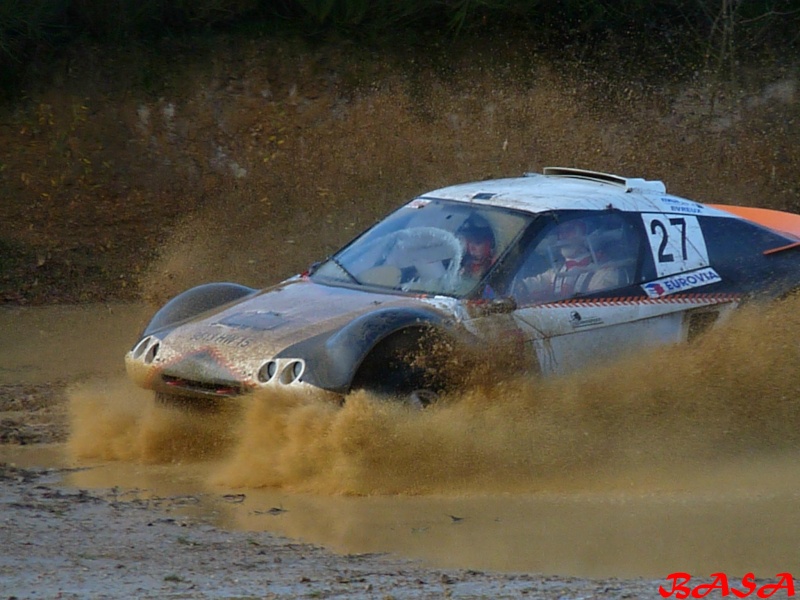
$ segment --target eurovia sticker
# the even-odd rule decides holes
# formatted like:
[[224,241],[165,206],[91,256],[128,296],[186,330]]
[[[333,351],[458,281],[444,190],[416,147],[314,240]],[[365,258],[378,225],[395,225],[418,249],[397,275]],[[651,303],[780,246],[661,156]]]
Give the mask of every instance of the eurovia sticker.
[[677,293],[718,282],[722,280],[716,271],[711,266],[691,272],[678,274],[663,278],[641,285],[641,287],[647,294],[651,298],[659,298],[671,294]]

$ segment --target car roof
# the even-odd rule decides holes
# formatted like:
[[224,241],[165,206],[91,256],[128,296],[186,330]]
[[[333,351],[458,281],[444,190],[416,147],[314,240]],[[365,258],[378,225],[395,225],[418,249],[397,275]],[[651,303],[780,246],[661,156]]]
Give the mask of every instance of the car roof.
[[666,193],[664,182],[622,177],[616,175],[563,167],[548,167],[540,174],[530,173],[520,177],[479,181],[450,186],[425,193],[420,198],[433,198],[514,209],[534,213],[556,210],[605,210],[612,209],[631,212],[664,212],[723,217],[731,218],[731,214],[706,205]]

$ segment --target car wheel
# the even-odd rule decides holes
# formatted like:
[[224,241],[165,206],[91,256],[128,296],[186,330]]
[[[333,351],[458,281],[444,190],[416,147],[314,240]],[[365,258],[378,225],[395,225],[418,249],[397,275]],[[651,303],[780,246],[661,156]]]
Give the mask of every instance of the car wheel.
[[406,403],[413,408],[422,409],[434,404],[439,400],[439,394],[433,390],[427,389],[419,389],[411,392],[405,399]]
[[445,354],[442,336],[430,328],[416,328],[404,330],[394,334],[377,345],[363,362],[356,376],[352,389],[363,389],[378,396],[400,401],[417,408],[424,408],[437,401],[441,392],[446,389],[445,365],[442,358]]

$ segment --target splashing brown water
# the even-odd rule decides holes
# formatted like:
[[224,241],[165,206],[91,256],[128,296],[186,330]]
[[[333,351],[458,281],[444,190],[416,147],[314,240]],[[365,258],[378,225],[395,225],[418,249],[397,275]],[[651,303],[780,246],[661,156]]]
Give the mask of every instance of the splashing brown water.
[[350,395],[342,409],[318,400],[285,395],[255,394],[220,414],[192,414],[155,405],[148,396],[120,386],[98,389],[97,384],[73,390],[71,450],[77,457],[162,462],[219,458],[208,480],[226,488],[276,487],[294,491],[358,495],[575,490],[618,485],[671,486],[702,478],[730,461],[790,453],[800,450],[797,422],[800,384],[793,375],[799,358],[800,299],[793,298],[770,307],[752,306],[740,311],[728,324],[689,345],[664,348],[569,377],[546,379],[513,379],[474,388],[424,411],[417,411],[361,393]]
[[416,412],[361,396],[350,397],[343,410],[284,404],[274,413],[271,398],[257,397],[246,420],[241,443],[221,479],[229,485],[279,485],[302,489],[360,493],[417,493],[465,491],[526,491],[597,483],[635,472],[678,474],[730,458],[797,448],[798,383],[791,374],[800,354],[795,333],[800,330],[792,302],[763,313],[755,308],[742,313],[726,330],[713,333],[694,346],[664,349],[601,369],[565,378],[546,380],[514,380],[473,390],[428,411]]
[[75,386],[70,393],[70,419],[72,424],[69,445],[70,450],[76,457],[106,460],[137,461],[155,463],[208,459],[216,456],[234,440],[229,416],[236,411],[235,405],[217,414],[197,415],[164,408],[156,404],[148,393],[131,387],[126,381],[108,380]]
[[[232,529],[267,530],[348,553],[389,551],[440,566],[585,576],[660,577],[677,570],[700,574],[724,570],[732,575],[753,571],[766,578],[790,569],[796,552],[799,437],[797,423],[799,388],[794,373],[798,358],[799,298],[769,306],[744,308],[724,326],[687,345],[664,348],[570,377],[539,380],[513,379],[481,385],[422,412],[356,393],[340,408],[312,398],[263,394],[245,398],[220,413],[186,413],[155,404],[149,394],[119,380],[91,381],[70,390],[71,434],[67,449],[77,463],[94,467],[70,474],[68,484],[79,487],[121,487],[135,494],[190,494],[207,499],[191,513]],[[239,505],[213,499],[233,492],[247,498]]]

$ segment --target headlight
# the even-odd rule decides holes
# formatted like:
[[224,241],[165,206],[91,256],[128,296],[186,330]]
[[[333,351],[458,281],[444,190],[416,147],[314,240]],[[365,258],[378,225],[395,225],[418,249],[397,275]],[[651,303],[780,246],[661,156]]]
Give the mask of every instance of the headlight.
[[155,359],[158,354],[160,347],[160,341],[158,338],[151,336],[147,336],[140,341],[134,348],[132,351],[132,357],[137,360],[141,360],[146,364],[151,364]]
[[290,384],[298,380],[304,372],[304,363],[299,360],[294,360],[286,364],[286,365],[281,372],[280,381],[284,384]]
[[305,370],[305,362],[301,359],[274,359],[265,362],[260,366],[256,374],[257,379],[260,384],[266,384],[271,382],[275,382],[284,385],[289,385],[299,381]]
[[263,364],[259,369],[257,373],[258,381],[262,383],[266,383],[270,381],[274,376],[277,370],[277,364],[275,360],[270,360]]

